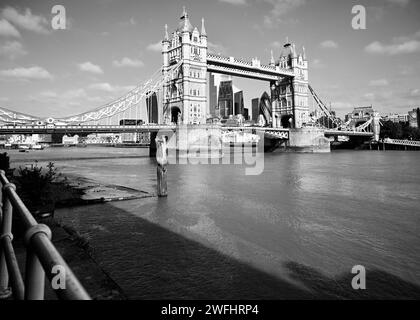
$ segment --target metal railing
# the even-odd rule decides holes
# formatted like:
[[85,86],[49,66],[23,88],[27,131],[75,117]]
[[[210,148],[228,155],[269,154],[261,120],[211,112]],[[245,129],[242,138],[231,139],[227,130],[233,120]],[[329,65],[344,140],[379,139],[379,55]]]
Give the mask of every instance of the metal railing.
[[[59,299],[68,300],[90,300],[90,297],[71,270],[51,241],[51,231],[49,227],[43,224],[38,224],[35,219],[17,194],[15,185],[9,182],[3,170],[0,170],[0,227],[0,298],[8,298],[11,294],[15,300],[44,300],[45,276],[49,279],[50,283],[59,276],[63,281],[58,288],[52,288]],[[14,213],[22,224],[24,229],[24,243],[26,250],[25,279],[23,279],[22,274],[19,269],[12,242],[13,238],[12,229],[12,219]]]

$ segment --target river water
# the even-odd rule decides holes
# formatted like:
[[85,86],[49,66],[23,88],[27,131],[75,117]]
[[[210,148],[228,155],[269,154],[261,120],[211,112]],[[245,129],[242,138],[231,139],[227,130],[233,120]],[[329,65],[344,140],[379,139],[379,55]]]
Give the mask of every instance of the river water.
[[[59,210],[55,215],[80,231],[90,241],[94,258],[122,288],[129,298],[387,298],[420,297],[420,152],[335,151],[328,154],[309,154],[287,153],[265,154],[263,172],[259,175],[246,175],[243,165],[168,165],[168,197],[133,200]],[[88,148],[53,149],[25,153],[9,152],[16,166],[30,163],[34,158],[44,162],[52,158],[60,171],[67,174],[84,176],[107,184],[111,183],[153,192],[156,184],[156,163],[147,157],[148,149]],[[355,264],[366,267],[366,291],[351,289],[352,268]]]

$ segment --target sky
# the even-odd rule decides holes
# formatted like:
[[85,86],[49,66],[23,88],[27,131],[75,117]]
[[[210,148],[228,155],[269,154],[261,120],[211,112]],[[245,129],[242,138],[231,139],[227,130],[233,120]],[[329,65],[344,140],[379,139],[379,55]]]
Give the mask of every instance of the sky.
[[[45,117],[56,117],[75,114],[95,108],[122,95],[135,86],[147,80],[162,64],[160,43],[164,34],[164,25],[168,24],[170,33],[178,25],[183,5],[187,8],[192,24],[200,29],[202,16],[205,20],[210,51],[247,59],[255,57],[268,64],[271,49],[277,59],[287,36],[299,48],[305,46],[309,64],[309,81],[319,96],[341,116],[358,106],[372,106],[382,114],[393,112],[404,113],[420,105],[420,0],[239,0],[142,1],[130,0],[63,0],[59,2],[66,10],[66,30],[53,30],[51,26],[52,8],[58,1],[40,0],[0,0],[0,107]],[[269,85],[263,82],[234,78],[235,86],[244,90],[245,107],[250,107],[250,100],[269,90]],[[352,29],[353,5],[364,5],[367,13],[365,30]]]

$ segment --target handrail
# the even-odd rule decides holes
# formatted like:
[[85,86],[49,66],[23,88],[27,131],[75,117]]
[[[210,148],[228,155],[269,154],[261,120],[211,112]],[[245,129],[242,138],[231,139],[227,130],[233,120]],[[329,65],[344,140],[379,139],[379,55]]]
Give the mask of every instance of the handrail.
[[[80,283],[51,241],[51,231],[49,227],[43,224],[38,224],[17,193],[15,185],[9,182],[3,170],[0,170],[0,184],[1,188],[0,201],[0,221],[1,225],[0,234],[0,298],[7,298],[12,292],[14,299],[20,300],[44,300],[45,278],[45,274],[52,284],[55,277],[60,276],[60,280],[65,280],[57,288],[53,288],[59,299],[68,300],[90,300],[90,296]],[[12,243],[13,238],[12,229],[12,218],[14,212],[23,225],[25,231],[24,236],[24,242],[26,249],[27,256],[26,261],[25,280],[24,282],[17,262]],[[10,293],[9,284],[11,288]]]

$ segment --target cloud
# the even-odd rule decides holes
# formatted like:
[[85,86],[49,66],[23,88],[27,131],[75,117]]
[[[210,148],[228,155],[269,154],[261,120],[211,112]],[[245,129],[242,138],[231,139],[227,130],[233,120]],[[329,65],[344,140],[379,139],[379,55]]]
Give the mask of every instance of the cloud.
[[23,67],[18,68],[3,70],[0,71],[0,75],[7,78],[12,78],[24,80],[39,80],[52,79],[53,77],[47,70],[41,67],[37,66],[32,66],[34,67],[25,68],[21,68]]
[[370,54],[390,55],[409,54],[414,53],[420,51],[420,41],[416,40],[411,40],[396,44],[390,44],[386,45],[378,41],[376,41],[368,45],[365,49],[366,52]]
[[85,63],[78,64],[79,69],[82,71],[88,72],[96,74],[102,74],[104,73],[101,67],[90,62],[83,62]]
[[315,69],[321,69],[325,67],[325,64],[319,59],[315,59],[310,63],[310,67],[311,67]]
[[42,34],[46,34],[50,32],[48,28],[49,24],[47,19],[42,16],[32,14],[31,10],[27,7],[24,12],[20,13],[15,8],[11,7],[7,7],[2,10],[2,16],[11,23],[19,28],[31,31]]
[[339,47],[337,43],[335,41],[331,40],[325,40],[327,41],[323,41],[320,45],[322,48],[331,49],[335,49]]
[[223,54],[225,55],[227,51],[226,47],[219,43],[215,43],[208,41],[208,48],[209,52],[215,53],[218,54]]
[[114,93],[125,93],[130,91],[136,87],[134,86],[121,86],[115,85],[115,86],[105,82],[103,83],[95,83],[90,85],[89,88],[90,89],[107,92]]
[[278,49],[283,47],[283,44],[278,41],[274,41],[269,45],[272,47]]
[[413,97],[420,97],[420,89],[412,89],[410,92],[410,96]]
[[125,57],[120,60],[115,60],[113,61],[113,65],[116,67],[135,67],[140,68],[138,67],[143,67],[144,65],[143,61],[135,59],[131,59],[127,57]]
[[[272,5],[272,9],[269,14],[264,16],[263,25],[268,28],[276,27],[279,23],[283,22],[283,18],[286,14],[295,9],[305,4],[306,0],[261,0],[263,1],[271,5]],[[290,23],[290,18],[289,21]]]
[[0,36],[11,37],[20,37],[20,34],[18,30],[11,24],[6,20],[5,19],[1,19],[0,22]]
[[247,1],[245,0],[219,0],[219,2],[228,3],[228,4],[237,5],[247,5]]
[[0,56],[4,56],[12,60],[16,58],[27,54],[27,51],[24,49],[22,44],[18,41],[8,41],[1,45],[0,46]]
[[404,36],[396,37],[392,39],[392,43],[388,44],[384,44],[378,41],[373,42],[369,44],[369,45],[365,47],[365,51],[370,54],[389,55],[394,56],[392,55],[408,54],[415,53],[420,51],[420,31],[408,36]]
[[158,43],[153,43],[148,45],[146,49],[150,51],[159,52],[162,50],[162,45],[161,41],[156,42]]
[[379,87],[383,86],[387,86],[389,85],[389,81],[386,79],[379,79],[375,80],[372,80],[369,82],[369,86]]

